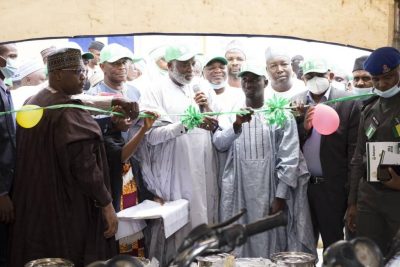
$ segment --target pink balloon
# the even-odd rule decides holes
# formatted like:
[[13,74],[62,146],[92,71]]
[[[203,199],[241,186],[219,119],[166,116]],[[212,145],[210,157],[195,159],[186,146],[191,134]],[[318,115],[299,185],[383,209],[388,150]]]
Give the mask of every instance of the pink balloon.
[[327,105],[323,104],[319,104],[315,106],[314,115],[312,121],[313,126],[316,130],[316,131],[322,135],[329,135],[333,133],[338,129],[340,122],[339,116],[338,115],[336,111],[331,107]]

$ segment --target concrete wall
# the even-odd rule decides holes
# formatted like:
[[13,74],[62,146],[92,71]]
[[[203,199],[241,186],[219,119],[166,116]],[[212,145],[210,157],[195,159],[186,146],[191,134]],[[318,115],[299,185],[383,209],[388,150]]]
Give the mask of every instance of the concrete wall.
[[210,33],[288,36],[314,40],[338,43],[373,49],[380,46],[391,44],[393,37],[394,0],[234,0],[34,0],[0,0],[0,6],[2,29],[0,36],[0,42],[15,41],[36,38],[73,36],[80,35],[97,35],[143,33]]

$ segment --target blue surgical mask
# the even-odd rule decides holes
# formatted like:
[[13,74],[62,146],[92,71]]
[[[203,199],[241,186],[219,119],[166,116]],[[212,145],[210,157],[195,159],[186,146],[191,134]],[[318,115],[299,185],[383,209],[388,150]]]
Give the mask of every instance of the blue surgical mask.
[[6,66],[4,67],[0,67],[0,70],[3,74],[6,79],[11,77],[14,76],[18,69],[17,62],[17,60],[15,59],[7,58],[6,62]]
[[351,92],[355,95],[361,95],[365,94],[372,93],[373,87],[363,88],[361,88],[353,87]]
[[381,97],[385,98],[389,98],[395,95],[400,92],[400,88],[397,83],[396,85],[389,89],[385,91],[381,91],[375,88],[374,87],[373,92],[380,96]]

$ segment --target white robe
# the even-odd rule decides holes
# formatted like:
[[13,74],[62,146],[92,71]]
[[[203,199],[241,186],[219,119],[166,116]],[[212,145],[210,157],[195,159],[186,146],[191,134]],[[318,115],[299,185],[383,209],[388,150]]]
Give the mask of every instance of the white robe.
[[224,92],[220,94],[216,94],[215,101],[217,106],[215,111],[230,111],[240,103],[243,103],[245,96],[242,90],[243,89],[234,88],[228,85],[226,85]]
[[242,133],[235,134],[232,127],[233,116],[224,123],[221,120],[221,124],[224,129],[215,133],[213,139],[216,148],[220,151],[228,151],[228,154],[221,180],[220,220],[226,220],[239,212],[242,208],[246,208],[247,212],[238,222],[246,224],[251,223],[268,215],[272,203],[277,196],[286,200],[288,219],[288,225],[284,227],[279,227],[249,238],[245,244],[235,251],[241,257],[260,257],[269,258],[274,252],[289,251],[300,251],[315,253],[315,247],[313,243],[311,222],[306,192],[309,175],[304,159],[300,151],[296,123],[291,115],[283,127],[266,124],[262,113],[256,113],[250,122],[242,124]]
[[[213,223],[217,220],[218,210],[217,165],[216,154],[211,141],[211,132],[198,128],[190,130],[186,133],[179,116],[163,116],[159,122],[146,134],[146,138],[135,155],[141,163],[144,182],[150,191],[168,201],[184,198],[189,200],[190,211],[189,224],[175,234],[175,250],[177,248],[192,228],[203,223]],[[179,87],[168,78],[145,92],[141,100],[141,106],[145,106],[151,110],[153,106],[163,114],[183,114],[190,104],[198,107],[194,100],[194,93],[191,85]],[[204,88],[206,94],[209,98],[209,104],[213,103],[213,93]]]
[[274,95],[285,98],[289,100],[296,95],[300,94],[302,92],[307,91],[307,89],[303,81],[300,80],[294,77],[292,77],[293,81],[293,84],[291,88],[287,91],[283,92],[279,92],[273,89],[271,85],[270,81],[268,85],[265,89],[264,98],[266,100],[272,98]]

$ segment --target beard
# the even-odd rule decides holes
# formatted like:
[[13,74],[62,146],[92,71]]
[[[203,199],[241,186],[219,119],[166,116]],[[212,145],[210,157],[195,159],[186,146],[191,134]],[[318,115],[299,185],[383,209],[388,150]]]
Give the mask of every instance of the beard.
[[171,74],[172,78],[176,80],[179,84],[186,85],[190,83],[191,81],[191,79],[189,80],[186,79],[184,74],[179,73],[177,69],[176,68],[173,68],[172,72],[171,70]]

